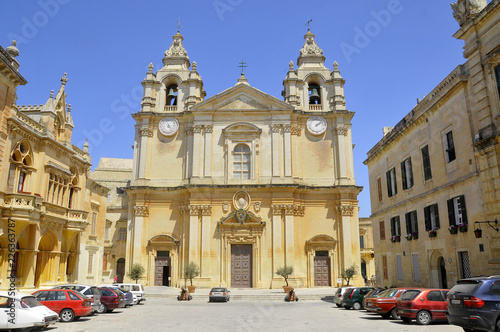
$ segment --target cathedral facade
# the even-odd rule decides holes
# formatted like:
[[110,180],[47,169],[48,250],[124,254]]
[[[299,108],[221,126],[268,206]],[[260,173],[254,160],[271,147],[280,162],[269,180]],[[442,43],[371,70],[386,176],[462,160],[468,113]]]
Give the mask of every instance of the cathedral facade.
[[[353,166],[351,123],[354,113],[346,110],[343,87],[345,82],[335,61],[332,70],[326,67],[323,52],[316,43],[314,34],[308,31],[296,65],[291,61],[284,82],[283,101],[251,86],[243,74],[233,86],[207,99],[196,63],[191,63],[184,47],[182,35],[178,32],[163,59],[163,67],[155,72],[152,63],[143,82],[144,92],[140,111],[132,115],[136,122],[132,178],[125,190],[128,202],[128,214],[125,256],[126,271],[137,262],[146,268],[144,285],[184,286],[184,268],[192,261],[199,267],[200,275],[193,280],[194,285],[202,287],[220,286],[254,288],[278,288],[285,284],[283,278],[274,273],[281,266],[292,266],[295,270],[289,281],[295,287],[337,286],[342,270],[353,265],[360,267],[360,242],[357,197],[362,188],[356,185]],[[364,280],[358,275],[353,281],[360,285]]]

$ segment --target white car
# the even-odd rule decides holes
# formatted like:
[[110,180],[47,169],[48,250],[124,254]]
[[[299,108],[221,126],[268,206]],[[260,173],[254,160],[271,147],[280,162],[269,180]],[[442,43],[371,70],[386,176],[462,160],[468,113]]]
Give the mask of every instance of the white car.
[[9,329],[20,329],[36,327],[46,327],[51,324],[55,324],[59,319],[59,315],[42,304],[31,295],[15,291],[0,291],[0,330]]
[[146,301],[145,294],[143,287],[141,284],[131,284],[119,283],[115,283],[114,286],[117,286],[125,291],[129,291],[133,294],[134,300],[134,304],[140,304],[140,302],[145,301]]
[[334,302],[338,308],[342,306],[341,304],[343,296],[343,295],[347,289],[353,288],[355,287],[341,287],[339,288],[338,288],[335,294],[334,298]]

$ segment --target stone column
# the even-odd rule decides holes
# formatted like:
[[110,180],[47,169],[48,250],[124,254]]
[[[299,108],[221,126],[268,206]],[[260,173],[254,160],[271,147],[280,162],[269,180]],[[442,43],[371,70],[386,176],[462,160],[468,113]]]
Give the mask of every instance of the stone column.
[[150,121],[144,120],[145,121],[144,125],[146,126],[144,127],[139,128],[140,144],[140,149],[138,161],[138,178],[145,178],[146,174],[146,168],[147,148],[148,138],[153,136],[152,135],[152,131],[148,128],[147,129],[148,123]]
[[295,204],[287,204],[285,207],[285,264],[288,266],[294,266],[294,212]]
[[185,132],[186,134],[187,140],[185,160],[185,177],[187,178],[191,177],[192,173],[193,153],[193,130],[192,128],[188,128]]
[[202,143],[201,136],[201,132],[202,126],[200,125],[196,125],[194,126],[193,127],[193,158],[192,173],[192,177],[200,177],[201,174],[200,169],[200,154],[202,150],[200,148],[200,144]]
[[338,143],[337,147],[338,159],[338,170],[337,174],[338,184],[343,185],[347,185],[347,166],[348,160],[346,152],[346,138],[348,130],[344,125],[342,120],[338,120],[335,130],[336,130],[337,141]]
[[141,263],[142,254],[143,244],[143,234],[144,218],[149,216],[149,207],[142,205],[135,205],[134,208],[134,227],[133,232],[132,255],[132,261],[126,262],[131,266],[135,263]]
[[282,282],[282,279],[277,277],[274,273],[278,267],[284,266],[284,255],[282,245],[282,205],[278,204],[271,204],[272,212],[272,256],[273,254],[272,263],[273,261],[272,268],[273,280],[278,284]]
[[279,137],[281,125],[277,124],[273,124],[272,126],[271,124],[272,140],[272,176],[275,177],[280,177],[280,150],[279,143],[280,137]]
[[204,126],[205,130],[205,142],[204,147],[205,145],[204,162],[204,177],[211,177],[212,175],[212,141],[213,125],[206,125]]
[[201,236],[201,249],[202,253],[201,258],[200,277],[205,278],[210,278],[210,252],[211,216],[211,211],[212,205],[204,205],[201,207],[202,215],[202,222],[201,229],[202,233]]
[[291,177],[292,175],[292,155],[291,138],[291,134],[292,128],[291,124],[286,124],[283,129],[284,133],[284,140],[283,144],[284,148],[284,176],[287,177]]
[[343,267],[341,264],[341,271],[345,268],[349,267],[356,262],[353,257],[354,255],[354,251],[352,247],[351,228],[351,219],[354,214],[354,206],[345,204],[337,206],[338,215],[341,216],[341,235],[342,239],[341,244],[341,257],[343,261]]
[[189,223],[189,249],[188,260],[186,264],[192,261],[196,263],[200,262],[199,249],[199,226],[198,228],[199,220],[199,207],[195,205],[189,205],[188,207],[190,216]]

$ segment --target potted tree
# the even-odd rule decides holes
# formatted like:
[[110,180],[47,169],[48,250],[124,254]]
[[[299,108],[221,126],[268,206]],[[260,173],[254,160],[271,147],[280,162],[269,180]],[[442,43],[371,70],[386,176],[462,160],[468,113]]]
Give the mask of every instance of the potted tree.
[[357,267],[354,263],[353,265],[341,271],[341,278],[347,281],[347,286],[349,286],[349,283],[350,281],[354,276],[357,272]]
[[138,279],[141,279],[143,276],[145,272],[145,270],[143,266],[140,264],[136,263],[134,264],[133,264],[130,270],[127,274],[127,277],[135,281],[136,285],[138,283]]
[[285,282],[286,282],[286,286],[283,286],[284,291],[287,293],[291,290],[292,287],[288,285],[288,279],[293,273],[293,267],[291,266],[285,266],[287,265],[284,266],[277,269],[276,274],[284,278]]
[[190,286],[187,286],[188,288],[189,293],[195,293],[195,288],[197,287],[193,286],[192,279],[198,276],[200,272],[197,264],[193,262],[191,262],[187,265],[186,265],[184,273],[185,277],[185,284],[187,283],[187,279],[191,280],[190,281]]

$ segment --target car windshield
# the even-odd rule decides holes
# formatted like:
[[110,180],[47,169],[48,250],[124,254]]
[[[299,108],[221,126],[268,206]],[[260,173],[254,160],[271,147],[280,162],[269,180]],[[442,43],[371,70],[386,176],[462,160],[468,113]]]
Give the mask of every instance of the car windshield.
[[214,288],[210,291],[215,292],[223,292],[226,290],[223,288]]
[[412,300],[419,295],[421,291],[419,290],[407,290],[400,298],[401,301],[410,301]]
[[378,297],[391,297],[390,294],[396,289],[387,289],[383,291],[378,294]]
[[56,289],[66,289],[75,290],[79,292],[81,292],[86,288],[83,286],[78,286],[68,285],[66,286],[57,286],[53,288]]
[[459,283],[452,288],[449,293],[452,294],[456,293],[457,294],[466,294],[470,295],[475,293],[476,288],[480,286],[483,282],[469,281],[459,281]]
[[42,305],[39,301],[34,298],[36,297],[24,297],[21,301],[21,307],[24,308],[33,308],[35,307],[42,306]]

